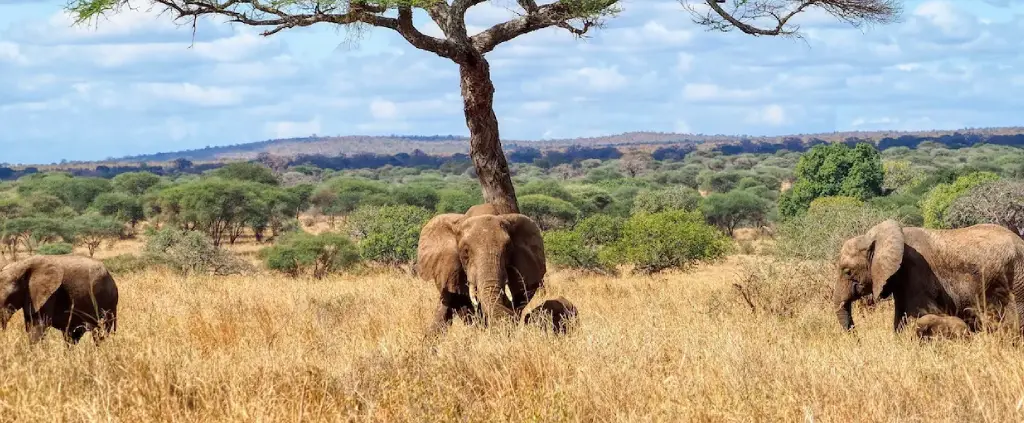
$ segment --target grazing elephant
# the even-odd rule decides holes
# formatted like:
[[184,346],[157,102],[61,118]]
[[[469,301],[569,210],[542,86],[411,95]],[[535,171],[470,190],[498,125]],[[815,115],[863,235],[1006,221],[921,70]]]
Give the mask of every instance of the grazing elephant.
[[530,322],[539,319],[542,314],[546,314],[550,319],[552,329],[555,333],[562,334],[566,333],[570,326],[571,322],[577,318],[578,312],[575,306],[568,300],[560,296],[545,301],[526,314],[524,321],[525,324],[530,324]]
[[957,317],[932,314],[927,314],[917,319],[916,324],[916,332],[919,337],[923,339],[942,338],[960,339],[970,335],[970,329],[965,321]]
[[[5,330],[10,317],[19,309],[23,310],[26,330],[29,334],[30,342],[37,343],[50,325],[64,332],[64,340],[75,345],[85,333],[98,327],[102,318],[104,332],[109,333],[116,331],[116,322],[118,295],[116,284],[106,268],[100,261],[85,257],[72,255],[56,255],[52,256],[35,256],[5,265],[0,271],[0,327]],[[94,341],[99,342],[106,334],[93,331]]]
[[887,220],[871,228],[866,234],[845,240],[837,262],[839,272],[833,298],[839,323],[848,330],[853,328],[851,303],[858,298],[870,296],[877,300],[892,296],[895,308],[894,331],[902,331],[906,319],[931,314],[956,316],[964,320],[973,332],[980,329],[980,308],[984,303],[1000,320],[1013,310],[1018,317],[1024,317],[1024,302],[1013,301],[1024,293],[1024,240],[1004,227],[990,224],[981,224],[959,229],[931,230],[915,227],[901,227],[895,220]]
[[[507,318],[518,321],[523,309],[542,285],[546,269],[545,254],[540,230],[533,220],[522,214],[497,214],[492,206],[484,204],[471,207],[466,214],[443,214],[435,216],[423,226],[418,244],[417,273],[421,279],[435,282],[440,294],[440,303],[435,313],[432,332],[444,330],[456,313],[469,324],[476,310],[471,299],[474,295],[486,320]],[[511,302],[504,294],[506,285],[511,293]]]

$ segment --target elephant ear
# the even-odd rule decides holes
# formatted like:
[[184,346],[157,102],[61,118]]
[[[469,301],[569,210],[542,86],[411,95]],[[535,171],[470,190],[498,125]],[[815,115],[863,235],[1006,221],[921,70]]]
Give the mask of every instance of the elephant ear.
[[901,226],[894,220],[890,219],[878,224],[867,232],[865,238],[869,243],[868,252],[874,297],[879,299],[890,277],[894,275],[900,268],[904,251],[904,237]]
[[511,256],[509,261],[522,277],[524,283],[530,291],[534,291],[541,286],[546,272],[546,260],[542,234],[540,228],[532,219],[525,215],[513,213],[501,215],[504,226],[510,236],[512,245],[510,250]]
[[448,213],[435,216],[422,227],[418,244],[416,271],[417,275],[424,280],[433,281],[440,291],[458,292],[459,284],[463,270],[458,253],[458,227],[464,215]]
[[61,285],[63,280],[64,272],[62,267],[52,262],[40,260],[29,265],[28,268],[30,272],[27,283],[29,295],[33,311],[38,311],[42,306]]

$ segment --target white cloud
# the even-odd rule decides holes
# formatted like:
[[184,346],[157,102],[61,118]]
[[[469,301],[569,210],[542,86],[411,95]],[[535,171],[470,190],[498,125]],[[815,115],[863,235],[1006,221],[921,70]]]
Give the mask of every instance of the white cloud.
[[381,120],[390,120],[395,119],[398,115],[398,108],[396,104],[390,101],[375,99],[369,105],[370,112],[374,119]]
[[752,112],[748,115],[747,120],[749,123],[760,124],[764,124],[772,126],[778,126],[787,123],[787,115],[786,111],[781,105],[775,104],[770,104]]
[[718,85],[710,83],[689,83],[684,86],[682,95],[685,100],[694,101],[734,101],[751,100],[765,95],[769,91],[767,88],[755,89],[738,89],[724,88]]
[[532,101],[523,103],[521,107],[524,112],[530,114],[540,114],[545,113],[553,109],[555,103],[548,101]]
[[244,99],[243,93],[238,89],[219,87],[206,87],[188,83],[145,83],[135,85],[135,89],[141,94],[151,96],[156,99],[174,101],[189,105],[213,107],[235,105],[240,104]]
[[681,73],[686,73],[690,71],[693,67],[695,56],[688,53],[682,52],[678,54],[676,64],[676,70]]
[[266,123],[265,130],[268,135],[275,138],[283,138],[306,137],[314,134],[318,134],[322,132],[321,117],[318,115],[307,121],[281,121]]

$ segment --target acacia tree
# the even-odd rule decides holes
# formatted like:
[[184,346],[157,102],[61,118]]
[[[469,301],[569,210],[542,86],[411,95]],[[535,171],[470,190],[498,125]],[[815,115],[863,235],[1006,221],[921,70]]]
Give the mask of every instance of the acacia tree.
[[[541,5],[535,0],[515,0],[521,10],[518,17],[494,25],[474,35],[468,34],[465,16],[468,10],[487,0],[143,0],[162,8],[175,20],[191,20],[193,24],[202,16],[221,16],[245,25],[268,28],[261,34],[269,36],[287,29],[325,23],[340,25],[366,25],[395,31],[414,47],[450,60],[459,66],[464,112],[470,135],[470,154],[487,203],[493,204],[500,212],[519,212],[507,161],[501,147],[497,118],[493,109],[494,87],[485,55],[501,44],[526,34],[550,27],[562,28],[578,37],[583,37],[593,28],[601,26],[604,19],[617,13],[619,0],[560,0]],[[732,0],[731,5],[724,0],[680,0],[690,11],[695,22],[712,30],[727,31],[734,28],[751,35],[798,35],[798,27],[789,21],[798,14],[816,8],[855,26],[895,21],[900,12],[900,0]],[[67,7],[79,24],[108,13],[115,13],[129,6],[129,0],[71,0]],[[443,38],[423,34],[413,23],[413,9],[423,10],[442,31]]]

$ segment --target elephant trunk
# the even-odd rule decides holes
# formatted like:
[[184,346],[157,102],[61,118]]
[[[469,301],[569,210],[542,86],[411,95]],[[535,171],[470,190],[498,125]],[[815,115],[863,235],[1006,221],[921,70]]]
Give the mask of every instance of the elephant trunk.
[[505,318],[515,321],[515,314],[504,297],[503,285],[502,281],[508,280],[504,268],[496,259],[495,262],[481,267],[484,270],[474,277],[477,294],[477,300],[489,324]]
[[841,325],[845,330],[849,330],[853,328],[852,307],[853,296],[851,284],[841,278],[835,286],[833,299],[836,315]]

